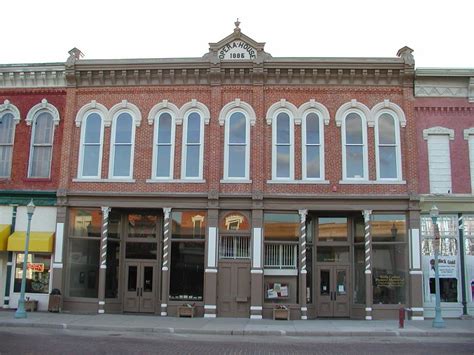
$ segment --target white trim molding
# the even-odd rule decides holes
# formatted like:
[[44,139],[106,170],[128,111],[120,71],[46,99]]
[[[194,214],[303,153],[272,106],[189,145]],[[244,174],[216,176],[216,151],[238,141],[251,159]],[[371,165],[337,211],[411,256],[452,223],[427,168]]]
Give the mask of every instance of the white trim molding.
[[362,103],[357,101],[356,99],[352,99],[351,101],[344,104],[340,106],[336,113],[335,119],[337,127],[341,127],[347,111],[357,109],[361,111],[366,120],[369,127],[374,127],[375,122],[372,116],[371,112],[367,106]]
[[428,136],[433,135],[448,135],[450,140],[454,140],[454,130],[439,126],[434,126],[436,127],[431,127],[423,130],[423,139],[426,140],[428,139]]
[[91,102],[82,106],[76,115],[75,122],[76,127],[80,127],[84,119],[89,112],[90,111],[94,111],[98,113],[102,118],[104,122],[104,127],[110,127],[112,122],[108,109],[103,105],[99,103],[95,100],[91,100]]
[[310,101],[302,104],[298,109],[296,117],[297,117],[301,119],[303,118],[307,111],[315,111],[324,121],[324,125],[328,125],[330,121],[330,114],[327,108],[322,104],[318,102],[313,99],[310,99]]
[[148,123],[149,125],[153,125],[153,124],[158,117],[158,114],[162,111],[169,111],[174,119],[175,117],[175,122],[173,123],[177,124],[177,117],[179,117],[179,110],[177,106],[167,100],[163,100],[163,101],[153,106],[148,115]]
[[275,119],[277,115],[277,111],[281,109],[285,109],[291,113],[289,117],[292,117],[294,121],[294,124],[298,124],[297,125],[301,124],[301,117],[298,116],[298,109],[295,105],[290,102],[286,101],[286,99],[281,99],[281,100],[271,105],[267,111],[266,120],[268,125],[272,125],[273,120]]
[[0,115],[8,113],[10,113],[13,115],[13,119],[16,125],[17,124],[18,124],[20,120],[20,113],[19,109],[8,100],[6,99],[3,104],[0,105]]
[[[225,124],[224,131],[224,167],[223,176],[225,181],[240,180],[250,181],[250,149],[251,140],[250,138],[251,134],[250,130],[251,122],[251,118],[246,110],[237,107],[226,111],[227,113],[224,119]],[[230,146],[239,147],[245,146],[245,155],[243,176],[230,176],[229,172],[230,168],[233,164],[230,161]],[[231,126],[230,121],[233,115],[241,113],[245,120],[245,127],[239,127],[245,129],[245,142],[230,142],[231,134],[230,130]],[[242,118],[238,116],[233,118],[236,119]],[[219,123],[221,123],[220,118],[219,116]],[[237,172],[242,174],[242,171]]]
[[469,137],[473,135],[474,135],[474,127],[469,127],[471,128],[464,129],[463,134],[464,132],[464,138],[465,140],[469,140]]
[[399,123],[401,127],[406,127],[406,118],[403,109],[399,106],[394,103],[390,102],[389,98],[384,100],[384,101],[377,104],[372,107],[371,112],[372,117],[377,117],[377,115],[380,111],[384,110],[388,110],[393,111],[398,118]]
[[[176,144],[175,140],[176,122],[176,118],[179,113],[177,108],[175,105],[167,103],[168,107],[164,107],[162,102],[151,109],[148,120],[149,124],[154,122],[153,135],[153,142],[152,165],[151,180],[172,180],[174,176],[175,148]],[[158,160],[158,152],[161,147],[166,147],[169,146],[169,159],[168,174],[167,176],[161,175],[157,176]],[[170,134],[170,142],[158,142],[159,135],[161,124],[160,122],[162,115],[169,114],[171,119]],[[151,115],[153,111],[154,116]],[[149,120],[153,117],[151,121]]]
[[138,107],[135,105],[131,103],[126,100],[122,100],[121,102],[113,106],[109,111],[109,118],[111,122],[118,112],[122,111],[122,110],[126,111],[127,110],[132,112],[132,117],[134,121],[136,127],[139,127],[141,123],[142,116],[140,111]]
[[237,109],[245,112],[250,121],[251,126],[254,126],[256,122],[256,115],[254,110],[252,106],[244,101],[241,101],[240,98],[236,98],[235,100],[228,103],[221,109],[219,116],[219,126],[223,126],[230,115],[229,113],[234,109]]
[[26,119],[26,125],[31,126],[33,121],[37,116],[39,114],[43,111],[49,112],[52,116],[53,120],[55,126],[59,125],[60,120],[60,116],[59,112],[56,107],[51,104],[44,98],[41,102],[31,108],[28,113]]
[[206,125],[208,125],[210,121],[210,112],[207,106],[200,102],[195,99],[192,99],[192,100],[182,105],[180,109],[179,110],[179,114],[177,115],[176,122],[177,125],[181,125],[183,122],[184,118],[188,113],[190,111],[199,111],[201,115],[201,117],[204,121]]

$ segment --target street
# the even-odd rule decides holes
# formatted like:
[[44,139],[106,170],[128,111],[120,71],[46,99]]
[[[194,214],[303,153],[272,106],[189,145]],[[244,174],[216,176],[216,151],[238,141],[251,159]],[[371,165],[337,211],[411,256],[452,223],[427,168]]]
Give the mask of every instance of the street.
[[360,336],[354,337],[301,337],[279,336],[230,336],[173,334],[153,333],[87,331],[29,328],[1,327],[0,332],[0,354],[124,354],[128,353],[139,354],[157,353],[162,354],[431,354],[474,354],[474,339],[466,337],[375,337],[368,338]]

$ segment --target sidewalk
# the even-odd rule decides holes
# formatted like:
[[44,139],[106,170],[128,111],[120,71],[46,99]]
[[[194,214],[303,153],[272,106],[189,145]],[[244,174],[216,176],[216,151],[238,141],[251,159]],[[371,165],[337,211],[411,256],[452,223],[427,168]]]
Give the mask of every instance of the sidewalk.
[[338,320],[328,319],[283,321],[242,319],[230,318],[186,318],[164,317],[152,315],[134,315],[112,314],[92,315],[38,312],[28,313],[28,319],[14,319],[14,310],[2,310],[0,314],[0,327],[35,327],[59,329],[124,332],[145,332],[168,333],[222,335],[250,335],[313,336],[408,336],[412,337],[435,336],[462,337],[474,337],[474,320],[446,319],[446,329],[435,329],[431,327],[432,320],[418,321],[406,321],[404,329],[398,329],[398,321],[394,320],[375,321],[353,320]]

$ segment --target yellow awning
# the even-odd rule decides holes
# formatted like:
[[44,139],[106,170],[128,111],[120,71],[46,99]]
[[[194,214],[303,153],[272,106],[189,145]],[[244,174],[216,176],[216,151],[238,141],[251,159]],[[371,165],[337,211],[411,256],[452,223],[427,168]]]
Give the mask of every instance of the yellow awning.
[[10,234],[11,229],[11,225],[5,224],[0,224],[0,251],[5,251],[7,250],[7,246],[8,238]]
[[[29,252],[44,252],[51,253],[53,249],[53,244],[54,232],[30,232],[29,247]],[[13,232],[8,239],[8,245],[7,250],[21,252],[25,250],[26,232],[23,231],[19,232]]]

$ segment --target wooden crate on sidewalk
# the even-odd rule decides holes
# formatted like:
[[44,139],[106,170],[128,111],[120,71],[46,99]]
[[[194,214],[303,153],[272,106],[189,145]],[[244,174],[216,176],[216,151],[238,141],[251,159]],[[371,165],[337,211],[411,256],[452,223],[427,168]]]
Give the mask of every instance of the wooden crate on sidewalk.
[[193,318],[194,316],[195,311],[195,307],[193,306],[184,305],[178,307],[178,317],[188,317]]

